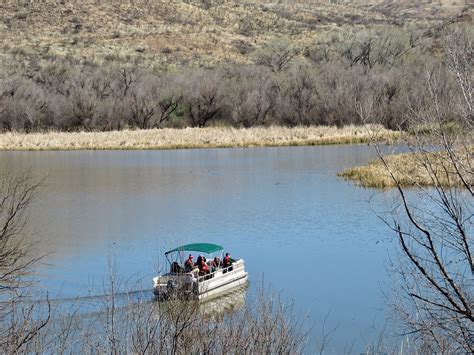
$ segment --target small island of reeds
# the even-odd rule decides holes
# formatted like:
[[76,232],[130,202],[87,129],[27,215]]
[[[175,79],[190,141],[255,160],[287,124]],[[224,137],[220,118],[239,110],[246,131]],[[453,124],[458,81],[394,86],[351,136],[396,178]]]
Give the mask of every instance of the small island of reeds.
[[[453,162],[446,151],[418,152],[412,152],[388,155],[384,157],[373,160],[366,165],[347,169],[337,175],[346,179],[354,181],[359,185],[364,187],[381,188],[388,188],[395,187],[398,182],[402,186],[442,186],[447,187],[462,186],[463,184],[456,172],[456,164],[463,167],[470,166],[474,163],[473,159],[474,145],[456,150],[456,156],[461,158],[462,161]],[[467,183],[472,185],[472,181]]]

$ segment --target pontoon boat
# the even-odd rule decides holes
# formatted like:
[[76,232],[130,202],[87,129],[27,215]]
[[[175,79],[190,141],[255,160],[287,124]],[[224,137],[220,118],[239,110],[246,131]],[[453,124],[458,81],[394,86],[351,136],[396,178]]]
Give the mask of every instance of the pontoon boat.
[[[244,267],[244,259],[230,259],[231,264],[225,267],[222,262],[224,258],[222,246],[208,243],[196,243],[179,246],[164,253],[169,264],[169,272],[165,274],[153,278],[154,286],[154,294],[160,299],[167,299],[173,296],[189,299],[202,299],[219,295],[226,292],[247,282],[248,275]],[[189,265],[185,265],[185,261],[189,254],[195,252],[209,256],[204,263],[208,266],[204,270],[197,265],[193,265],[192,270],[189,270]],[[214,256],[218,256],[219,258],[213,259]],[[202,260],[204,255],[200,255]]]

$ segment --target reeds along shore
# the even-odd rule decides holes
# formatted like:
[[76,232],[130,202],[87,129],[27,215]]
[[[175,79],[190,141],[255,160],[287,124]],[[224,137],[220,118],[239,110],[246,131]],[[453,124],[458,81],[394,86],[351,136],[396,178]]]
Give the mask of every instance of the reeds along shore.
[[[390,170],[401,186],[433,186],[438,185],[447,187],[462,186],[462,182],[459,177],[453,165],[445,151],[436,151],[438,152],[406,153],[389,155],[384,158],[388,168],[383,163],[381,159],[377,159],[364,166],[347,169],[337,175],[349,180],[353,180],[359,185],[364,187],[383,188],[390,188],[396,186],[396,182],[390,174]],[[465,166],[473,166],[474,162],[473,158],[474,146],[469,146],[459,150],[455,153],[460,157],[461,161],[457,162]]]
[[0,134],[0,150],[129,150],[152,149],[176,149],[199,148],[286,146],[320,145],[333,144],[364,143],[369,142],[375,135],[379,140],[392,141],[399,137],[399,133],[385,129],[377,125],[369,126],[347,126],[342,128],[321,126],[287,128],[283,127],[258,127],[246,129],[223,127],[172,129],[130,130],[104,132],[77,132],[13,133],[6,133]]

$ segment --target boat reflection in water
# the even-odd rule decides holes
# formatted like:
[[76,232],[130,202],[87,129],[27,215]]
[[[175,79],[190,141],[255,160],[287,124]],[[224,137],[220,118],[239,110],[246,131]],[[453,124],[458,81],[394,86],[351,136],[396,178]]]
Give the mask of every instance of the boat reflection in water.
[[199,302],[199,312],[206,317],[218,319],[232,314],[235,312],[243,309],[245,305],[247,289],[248,289],[248,282],[242,285],[235,288],[230,291],[211,298],[208,298],[204,300]]
[[156,299],[148,305],[158,319],[159,318],[164,315],[173,314],[173,310],[183,311],[187,309],[191,313],[202,316],[204,319],[211,320],[220,320],[235,313],[236,312],[244,309],[246,302],[246,296],[248,288],[248,283],[246,283],[236,287],[226,293],[222,293],[204,300],[198,300],[194,299],[188,300],[178,299],[162,300]]

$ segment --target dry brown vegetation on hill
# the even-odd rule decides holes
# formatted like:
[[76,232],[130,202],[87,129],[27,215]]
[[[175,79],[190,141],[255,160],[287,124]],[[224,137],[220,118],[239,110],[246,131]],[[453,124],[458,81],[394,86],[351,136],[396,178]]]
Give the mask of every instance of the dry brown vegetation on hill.
[[[29,132],[49,130],[72,131],[105,131],[126,129],[175,128],[231,125],[236,127],[271,126],[345,125],[367,123],[380,123],[389,128],[407,128],[407,98],[428,96],[430,90],[422,85],[425,76],[437,71],[446,88],[454,87],[456,78],[439,69],[445,55],[444,44],[450,32],[463,31],[468,41],[472,41],[472,7],[459,2],[417,2],[305,1],[289,2],[196,0],[178,1],[89,1],[4,2],[0,6],[0,130]],[[368,120],[360,110],[369,97],[378,112]]]
[[169,0],[101,1],[64,1],[21,2],[13,1],[0,3],[0,45],[2,54],[14,54],[19,60],[33,56],[46,59],[51,57],[72,58],[82,61],[100,63],[124,63],[165,69],[188,64],[210,66],[226,62],[250,63],[250,52],[265,44],[269,38],[280,35],[287,37],[301,49],[309,48],[314,41],[333,33],[343,26],[360,26],[394,24],[403,25],[413,23],[424,26],[435,25],[461,12],[468,5],[467,1],[325,1],[277,1]]

